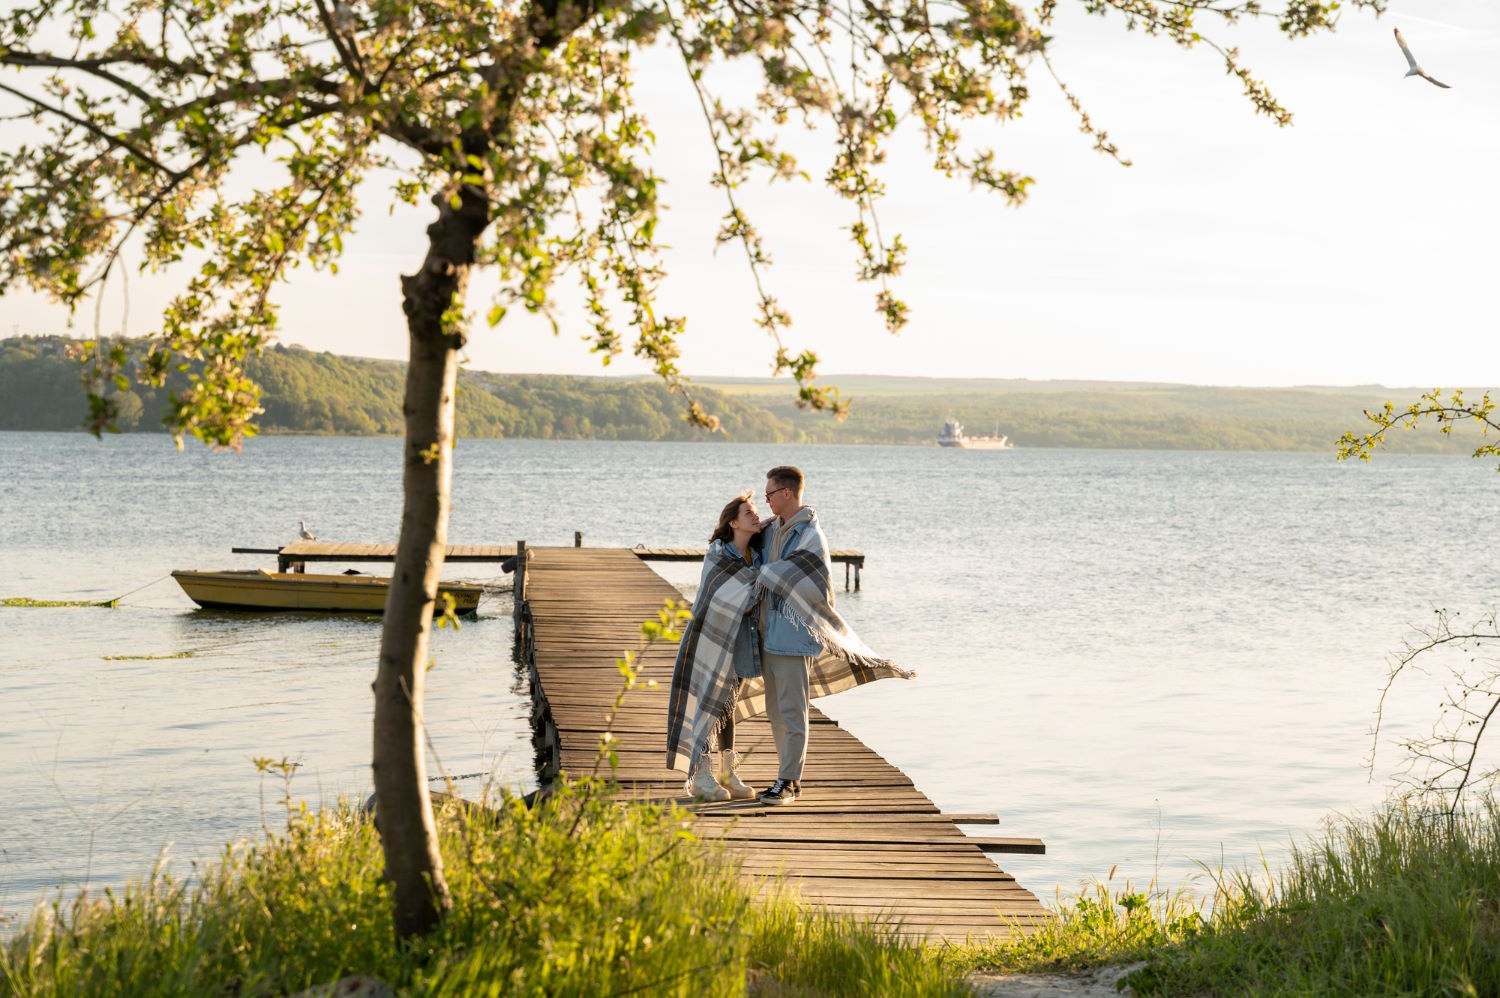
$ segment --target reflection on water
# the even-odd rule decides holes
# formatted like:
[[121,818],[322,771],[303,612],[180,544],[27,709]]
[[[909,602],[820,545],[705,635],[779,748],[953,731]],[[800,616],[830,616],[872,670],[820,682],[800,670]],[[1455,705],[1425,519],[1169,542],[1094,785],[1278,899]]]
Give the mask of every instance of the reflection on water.
[[[949,810],[998,812],[998,834],[1042,836],[1048,855],[999,859],[1043,897],[1120,864],[1121,875],[1178,885],[1199,861],[1277,861],[1291,835],[1313,831],[1324,814],[1378,802],[1388,781],[1367,782],[1368,729],[1386,654],[1436,605],[1467,609],[1495,604],[1498,476],[1482,463],[1450,458],[1381,458],[1372,466],[1337,465],[1327,456],[1051,451],[972,453],[932,449],[464,441],[457,451],[453,543],[570,543],[575,529],[591,544],[702,545],[720,505],[778,463],[800,463],[832,544],[867,552],[863,592],[840,595],[840,608],[873,646],[922,672],[915,684],[879,683],[821,704]],[[261,827],[258,756],[300,762],[293,792],[319,802],[368,792],[369,721],[378,619],[329,615],[197,612],[169,579],[149,586],[118,608],[0,609],[0,767],[0,909],[14,916],[49,886],[112,883],[146,872],[163,848],[180,870]],[[272,546],[292,540],[302,518],[325,540],[392,541],[399,525],[399,442],[280,437],[252,441],[243,455],[174,451],[162,437],[0,434],[0,595],[102,599],[152,582],[175,568],[252,568],[266,559],[229,555],[231,545]],[[443,764],[454,773],[488,773],[521,789],[532,785],[529,707],[512,661],[509,596],[487,597],[478,619],[436,634],[426,717]],[[1420,703],[1401,701],[1392,736],[1428,720]],[[497,566],[451,568],[449,577],[499,576]],[[661,567],[674,582],[696,582],[695,565]]]

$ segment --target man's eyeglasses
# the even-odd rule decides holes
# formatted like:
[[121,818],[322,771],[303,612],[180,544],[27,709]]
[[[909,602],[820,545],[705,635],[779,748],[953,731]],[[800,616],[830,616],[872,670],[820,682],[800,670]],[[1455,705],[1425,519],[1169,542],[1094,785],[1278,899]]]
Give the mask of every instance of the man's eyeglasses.
[[790,487],[780,487],[782,488],[775,489],[765,493],[764,497],[768,503],[773,496],[779,493],[779,492],[789,490]]

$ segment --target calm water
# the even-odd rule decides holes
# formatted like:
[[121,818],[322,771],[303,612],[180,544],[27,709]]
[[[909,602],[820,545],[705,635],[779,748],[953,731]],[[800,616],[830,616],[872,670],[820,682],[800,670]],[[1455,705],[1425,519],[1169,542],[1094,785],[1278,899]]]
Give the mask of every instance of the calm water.
[[[452,542],[570,543],[576,529],[592,544],[701,545],[722,502],[779,462],[800,463],[832,544],[867,552],[864,592],[841,596],[840,607],[871,644],[922,673],[914,684],[885,682],[820,704],[907,773],[946,810],[998,812],[1000,833],[1043,837],[1047,856],[1000,859],[1043,898],[1109,871],[1175,887],[1197,872],[1197,862],[1273,862],[1331,812],[1366,807],[1383,797],[1399,753],[1386,750],[1376,782],[1366,780],[1367,733],[1387,654],[1437,606],[1486,610],[1497,602],[1500,478],[1489,465],[1460,458],[1381,457],[1373,466],[1339,465],[1325,456],[1029,450],[986,454],[907,448],[462,441],[457,453]],[[49,887],[115,883],[146,873],[164,850],[177,870],[260,828],[263,814],[253,756],[300,761],[293,792],[314,802],[365,792],[377,620],[197,612],[170,580],[149,586],[116,609],[0,609],[0,918],[14,919]],[[62,599],[113,597],[183,567],[252,567],[268,560],[229,555],[230,546],[288,543],[302,518],[325,540],[393,540],[398,528],[399,442],[281,437],[252,441],[244,454],[176,453],[165,438],[0,433],[0,594]],[[533,784],[526,698],[510,660],[509,598],[500,595],[459,632],[438,632],[426,714],[442,761],[452,773],[487,773],[523,789]],[[1407,696],[1397,734],[1422,728],[1436,696]],[[695,581],[693,565],[663,570],[677,582]],[[188,658],[106,660],[188,652]]]

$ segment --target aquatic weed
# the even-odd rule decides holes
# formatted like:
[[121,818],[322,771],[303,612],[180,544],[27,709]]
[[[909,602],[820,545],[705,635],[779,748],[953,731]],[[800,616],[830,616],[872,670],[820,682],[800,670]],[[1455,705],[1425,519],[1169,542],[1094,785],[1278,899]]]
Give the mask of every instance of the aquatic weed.
[[0,600],[0,606],[16,608],[47,608],[70,607],[96,607],[113,608],[117,606],[118,599],[99,601],[53,600],[41,600],[24,597],[7,597]]

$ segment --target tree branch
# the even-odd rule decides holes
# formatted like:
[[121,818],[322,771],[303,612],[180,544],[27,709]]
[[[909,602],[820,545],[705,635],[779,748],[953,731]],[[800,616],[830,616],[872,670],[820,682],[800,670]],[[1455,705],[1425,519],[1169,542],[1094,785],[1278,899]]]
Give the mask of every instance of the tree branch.
[[125,150],[142,162],[162,173],[169,175],[173,172],[154,157],[126,139],[109,133],[94,123],[60,108],[54,107],[42,100],[25,93],[6,84],[0,82],[0,90],[29,103],[41,111],[57,116],[93,134],[112,147]]
[[0,50],[0,64],[16,66],[20,68],[42,67],[75,70],[105,81],[128,93],[151,106],[160,102],[157,97],[131,81],[105,69],[106,61],[98,59],[76,59],[54,56],[47,53],[35,53],[12,48]]
[[361,93],[369,91],[369,83],[365,75],[361,58],[358,53],[357,48],[346,45],[324,0],[313,0],[318,16],[346,71],[359,83]]

